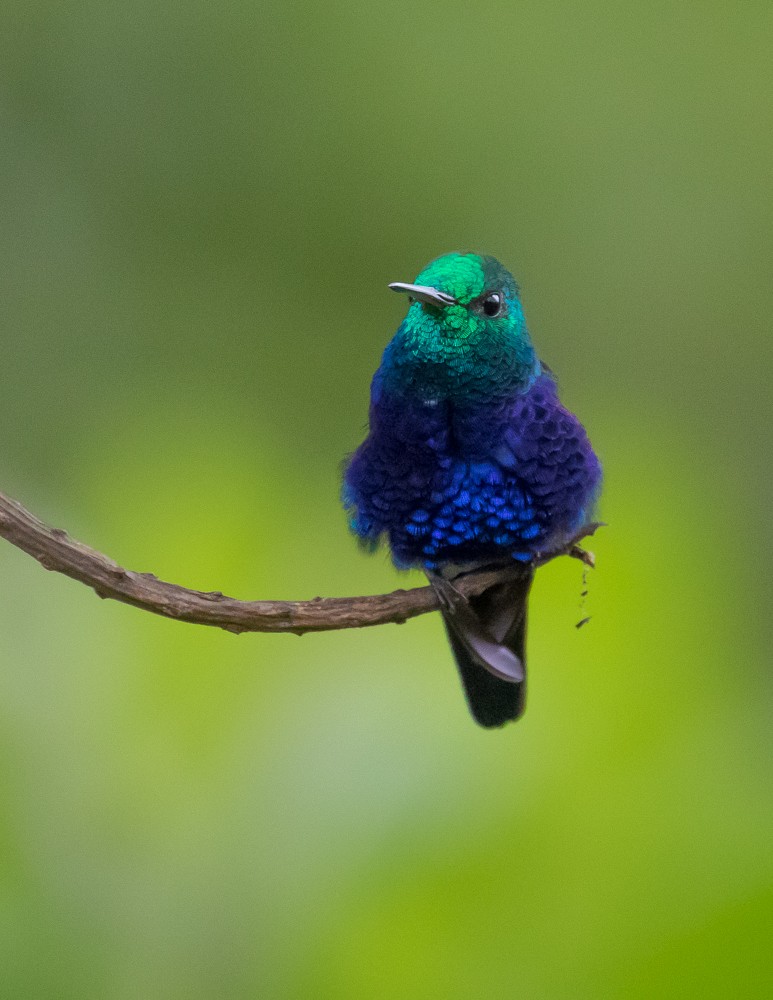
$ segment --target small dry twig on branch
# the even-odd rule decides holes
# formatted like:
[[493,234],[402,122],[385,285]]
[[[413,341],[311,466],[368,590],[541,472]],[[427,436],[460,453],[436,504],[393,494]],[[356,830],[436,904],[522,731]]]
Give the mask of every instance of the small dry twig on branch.
[[[299,634],[396,623],[440,609],[434,591],[430,586],[378,595],[346,598],[317,598],[305,601],[241,601],[218,592],[200,592],[159,580],[154,575],[126,570],[105,555],[69,537],[64,530],[47,526],[16,501],[0,493],[0,536],[33,557],[46,569],[61,573],[90,587],[102,598],[110,598],[171,619],[221,628],[231,632],[287,632]],[[476,595],[493,583],[523,571],[516,563],[510,568],[471,573],[454,582],[457,589],[466,596]],[[561,555],[577,558],[592,568],[594,564],[593,554],[579,547],[580,540],[593,534],[599,525],[595,523],[586,526],[562,549],[535,559],[533,564],[541,565]]]

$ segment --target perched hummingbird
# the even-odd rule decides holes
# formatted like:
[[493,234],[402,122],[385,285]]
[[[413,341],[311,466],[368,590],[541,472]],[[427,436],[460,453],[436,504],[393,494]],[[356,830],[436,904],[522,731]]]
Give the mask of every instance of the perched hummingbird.
[[[469,253],[451,253],[431,261],[412,284],[394,283],[389,287],[410,297],[407,315],[386,349],[372,383],[368,436],[346,465],[342,499],[350,514],[351,528],[370,551],[386,536],[397,568],[423,568],[439,596],[446,629],[473,716],[483,727],[497,727],[522,715],[525,702],[525,651],[527,604],[536,559],[561,549],[591,520],[601,484],[601,467],[580,421],[559,402],[554,376],[534,352],[514,278],[495,258]],[[467,601],[453,586],[455,576],[475,569],[516,565],[524,570]]]

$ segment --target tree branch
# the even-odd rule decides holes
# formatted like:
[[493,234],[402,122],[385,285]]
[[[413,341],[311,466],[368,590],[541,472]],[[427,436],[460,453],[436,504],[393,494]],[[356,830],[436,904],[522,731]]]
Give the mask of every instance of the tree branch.
[[[33,557],[46,569],[61,573],[94,589],[99,597],[113,599],[171,619],[221,628],[231,632],[288,632],[298,634],[397,623],[439,609],[438,601],[431,587],[395,591],[389,594],[344,598],[316,598],[305,601],[241,601],[218,592],[200,592],[162,581],[153,575],[126,570],[106,556],[71,538],[61,529],[48,527],[18,502],[0,493],[0,536]],[[508,568],[469,573],[454,584],[466,596],[477,594],[493,583],[519,574],[523,568],[515,564]],[[541,565],[560,555],[572,556],[593,567],[593,554],[578,547],[578,543],[595,532],[599,524],[589,524],[563,549],[535,558],[534,565]]]

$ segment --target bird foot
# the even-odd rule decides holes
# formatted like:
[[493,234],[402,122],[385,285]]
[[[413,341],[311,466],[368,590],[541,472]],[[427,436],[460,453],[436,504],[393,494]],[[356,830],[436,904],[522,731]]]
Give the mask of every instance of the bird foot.
[[433,589],[437,597],[439,602],[444,609],[451,612],[459,608],[460,605],[469,606],[469,602],[466,596],[461,593],[456,587],[454,587],[452,582],[434,571],[426,570],[425,572],[429,582]]

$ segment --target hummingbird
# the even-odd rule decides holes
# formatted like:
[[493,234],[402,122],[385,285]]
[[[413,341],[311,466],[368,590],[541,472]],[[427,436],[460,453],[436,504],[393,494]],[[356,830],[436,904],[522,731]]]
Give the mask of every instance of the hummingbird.
[[[411,283],[393,282],[389,288],[408,297],[407,314],[387,347],[371,384],[368,436],[345,464],[342,495],[352,531],[369,552],[387,541],[395,567],[423,569],[437,594],[445,627],[473,718],[483,727],[495,728],[520,717],[525,707],[527,603],[537,561],[563,549],[591,522],[601,486],[601,465],[579,420],[560,403],[555,376],[533,349],[517,284],[511,273],[493,257],[469,253],[450,253],[432,260]],[[461,575],[483,569],[515,569],[475,597],[465,598],[453,584]]]

